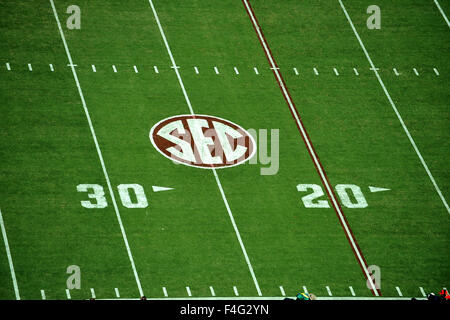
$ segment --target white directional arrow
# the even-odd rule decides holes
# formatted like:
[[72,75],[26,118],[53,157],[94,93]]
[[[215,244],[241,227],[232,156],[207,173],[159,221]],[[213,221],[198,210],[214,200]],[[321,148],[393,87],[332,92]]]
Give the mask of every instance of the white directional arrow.
[[391,189],[385,188],[375,187],[369,186],[369,190],[372,192],[379,192],[384,191],[388,191]]
[[157,186],[152,186],[153,191],[155,192],[164,191],[173,190],[174,188],[163,187]]

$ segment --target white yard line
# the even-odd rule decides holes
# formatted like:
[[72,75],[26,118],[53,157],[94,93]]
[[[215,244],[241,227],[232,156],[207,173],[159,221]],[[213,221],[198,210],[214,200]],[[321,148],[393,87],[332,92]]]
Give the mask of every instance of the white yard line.
[[95,299],[96,297],[94,288],[90,288],[91,293],[91,297]]
[[155,73],[159,73],[157,66],[154,66],[154,69]]
[[1,210],[0,211],[0,225],[6,251],[12,279],[16,300],[20,300],[20,296],[17,282],[11,254],[9,245],[7,237],[6,230]]
[[7,61],[6,66],[7,70],[10,71],[11,69],[9,61],[8,63]]
[[319,75],[319,73],[317,69],[316,68],[316,67],[313,68],[315,75]]
[[359,74],[356,68],[353,68],[355,75],[359,75]]
[[219,74],[219,71],[217,67],[215,65],[214,70],[216,74]]
[[413,70],[416,76],[419,76],[419,74],[416,68],[413,68]]
[[29,71],[33,71],[32,66],[29,62],[28,64],[28,67]]
[[437,0],[434,0],[435,5],[436,5],[444,19],[450,29],[450,23],[446,15],[443,10],[439,4]]
[[437,76],[439,76],[439,72],[438,72],[437,68],[433,68],[433,70]]
[[166,287],[162,287],[163,293],[165,297],[168,297],[168,295]]
[[117,70],[115,65],[112,65],[112,66],[114,73],[117,73]]
[[71,300],[69,299],[71,299],[70,290],[68,289],[66,289],[66,293],[67,299]]
[[[259,296],[262,296],[262,294],[252,266],[245,247],[236,224],[233,216],[216,170],[214,168],[210,170],[213,172],[217,184],[231,221],[237,238],[241,248],[243,254],[251,275]],[[188,96],[181,77],[176,64],[169,45],[154,6],[152,0],[149,0],[149,3],[153,12],[156,21],[164,43],[178,79],[181,88],[187,104],[191,114],[195,116],[190,100]]]
[[305,142],[310,154],[328,194],[331,201],[352,248],[359,263],[362,268],[366,278],[372,288],[374,295],[378,296],[379,294],[368,270],[366,264],[347,223],[333,190],[329,183],[326,175],[311,143],[304,127],[299,118],[297,111],[284,83],[279,70],[277,68],[276,64],[273,59],[271,53],[254,16],[252,9],[250,8],[247,0],[243,0],[260,41],[263,46],[265,53],[269,60],[272,68],[285,98],[294,117],[303,139]]
[[427,173],[435,189],[444,205],[447,210],[448,214],[450,214],[450,208],[428,167],[413,139],[393,101],[382,80],[363,43],[350,17],[341,0],[338,0],[345,15],[363,51],[383,90],[390,103],[408,138]]
[[95,65],[92,65],[92,71],[95,72],[96,72],[96,68]]
[[234,67],[234,72],[235,70],[236,75],[239,75],[239,71],[238,71],[237,67]]
[[209,288],[210,288],[211,295],[214,297],[216,296],[214,289],[211,285]]
[[259,73],[258,69],[255,67],[253,68],[256,75],[259,75]]
[[400,75],[396,68],[393,68],[394,73],[397,77],[398,76]]
[[188,296],[191,297],[192,295],[190,288],[190,287],[187,286],[186,289]]
[[119,289],[117,288],[115,288],[115,293],[117,298],[121,298],[120,297]]
[[330,286],[326,286],[326,290],[327,290],[329,296],[332,296],[332,293],[329,287]]
[[168,52],[170,59],[172,63],[172,68],[173,68],[175,72],[184,96],[191,114],[194,114],[191,103],[188,96],[183,83],[178,69],[174,59],[168,43],[161,25],[157,14],[153,4],[152,0],[148,0],[151,7],[156,21],[160,31],[162,37],[166,48]]
[[135,73],[138,73],[139,72],[136,65],[133,66]]
[[299,73],[297,69],[297,68],[294,67],[293,69],[295,74],[298,75],[299,75]]
[[306,286],[303,286],[303,289],[304,293],[308,294],[308,291]]
[[197,67],[195,65],[194,69],[196,74],[199,74],[199,71]]
[[49,64],[50,69],[53,73],[54,71],[54,69],[53,64]]
[[423,297],[426,297],[426,294],[423,288],[424,287],[419,287],[421,293]]
[[281,286],[279,286],[282,296],[286,296],[286,294],[284,288]]
[[46,298],[45,291],[43,290],[39,291],[41,292],[41,296],[42,300],[46,300]]
[[355,293],[354,290],[352,286],[349,286],[350,291],[353,297],[354,295],[355,297]]
[[259,296],[262,296],[262,294],[257,280],[251,263],[249,258],[245,247],[236,224],[232,213],[225,195],[220,181],[216,171],[215,169],[212,169],[214,175],[225,205],[231,221],[237,238],[244,256],[246,262],[250,272],[256,288]]
[[403,295],[399,287],[397,286],[395,287],[397,292],[400,297],[404,296]]
[[128,255],[139,292],[141,298],[144,295],[139,278],[134,261],[120,214],[116,201],[115,197],[103,158],[97,138],[95,132],[85,100],[71,56],[57,13],[53,0],[49,0],[51,4],[53,11],[58,27],[63,44],[71,67],[72,72],[80,97],[82,104],[89,126],[91,133],[103,171],[107,184],[121,232]]
[[339,73],[337,69],[335,68],[333,68],[334,72],[336,76],[339,76]]
[[233,291],[234,289],[235,296],[239,296],[239,294],[236,286],[233,286]]

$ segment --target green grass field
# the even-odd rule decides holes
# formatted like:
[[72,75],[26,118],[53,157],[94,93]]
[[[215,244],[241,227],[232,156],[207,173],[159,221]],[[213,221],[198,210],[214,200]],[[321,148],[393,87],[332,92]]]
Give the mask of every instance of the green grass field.
[[[50,1],[9,0],[0,2],[0,207],[2,219],[2,240],[0,244],[0,299],[63,299],[67,299],[68,266],[80,267],[81,288],[69,290],[71,299],[89,299],[94,288],[96,299],[134,298],[167,298],[232,297],[262,297],[284,298],[306,290],[320,297],[374,297],[361,267],[277,81],[275,74],[280,72],[367,265],[380,267],[382,297],[417,297],[450,286],[450,213],[447,203],[450,192],[448,157],[450,153],[449,70],[450,30],[445,14],[450,15],[450,2],[442,0],[394,1],[343,0],[317,0],[250,1],[279,70],[273,71],[244,4],[241,0],[152,0],[163,31],[178,69],[176,73],[149,0],[117,1],[53,0],[58,19]],[[279,139],[269,150],[269,155],[279,149],[278,168],[274,174],[260,174],[275,163],[261,163],[259,153],[253,162],[214,171],[177,164],[162,156],[148,138],[151,128],[164,118],[190,113],[183,87],[195,113],[224,118],[248,129],[269,131],[269,144],[278,129]],[[135,184],[143,188],[149,206],[135,208],[126,205],[118,185]],[[375,3],[381,10],[381,29],[367,28],[367,8]],[[67,8],[75,3],[81,10],[80,30],[67,28]],[[96,200],[76,187],[84,184],[99,185],[105,195]],[[312,202],[320,208],[309,208],[305,197],[312,193],[311,184],[322,194]],[[371,64],[347,18],[346,11],[376,69],[371,71]],[[84,202],[103,203],[103,208],[85,208]],[[135,204],[141,200],[130,190],[130,201]],[[153,185],[173,189],[154,192]],[[298,185],[309,185],[307,191],[298,191]],[[375,187],[390,190],[370,192]]]

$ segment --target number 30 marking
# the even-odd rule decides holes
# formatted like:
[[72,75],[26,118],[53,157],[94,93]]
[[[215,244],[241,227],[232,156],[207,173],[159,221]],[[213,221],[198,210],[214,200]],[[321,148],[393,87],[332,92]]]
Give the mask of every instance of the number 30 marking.
[[[148,207],[148,202],[144,190],[142,186],[138,184],[122,184],[117,187],[123,206],[127,208],[144,208]],[[81,206],[89,209],[94,208],[103,208],[107,207],[107,199],[106,201],[104,190],[102,186],[97,184],[80,184],[76,187],[78,192],[88,192],[91,188],[93,193],[88,193],[88,197],[91,199],[96,199],[95,203],[93,203],[89,200],[85,200],[81,201]],[[131,198],[130,189],[134,191],[136,200],[134,202]]]
[[91,199],[96,199],[96,203],[92,203],[92,202],[87,200],[81,201],[81,205],[86,208],[103,208],[107,207],[107,201],[104,195],[105,195],[104,191],[102,186],[97,184],[79,184],[77,187],[77,191],[82,192],[88,192],[89,189],[93,189],[93,193],[88,193],[88,197]]
[[[122,184],[117,187],[119,192],[120,197],[123,205],[128,208],[145,208],[148,206],[148,202],[144,192],[144,190],[142,186],[138,184]],[[134,204],[130,196],[129,189],[135,190],[134,191],[134,192],[136,196],[136,200],[137,200]]]

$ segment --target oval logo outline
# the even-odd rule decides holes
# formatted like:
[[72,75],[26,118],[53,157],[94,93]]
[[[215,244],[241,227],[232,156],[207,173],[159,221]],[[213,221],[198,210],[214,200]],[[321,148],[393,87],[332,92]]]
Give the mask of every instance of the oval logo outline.
[[[233,167],[244,163],[252,158],[255,154],[257,149],[255,139],[249,132],[239,125],[229,120],[215,116],[200,114],[182,114],[180,115],[171,116],[157,122],[150,130],[149,135],[150,140],[154,148],[161,154],[168,159],[187,166],[204,169],[220,169]],[[184,161],[175,156],[171,156],[170,152],[165,153],[159,145],[159,144],[155,142],[154,135],[156,129],[158,129],[157,134],[163,128],[177,118],[180,119],[209,119],[211,122],[215,120],[220,123],[225,124],[229,127],[240,133],[244,133],[242,139],[248,137],[249,145],[244,147],[251,150],[248,155],[241,160],[231,164],[223,163],[224,157],[222,158],[222,162],[220,165],[212,164],[208,164],[198,165],[191,162]],[[198,154],[197,145],[193,149],[193,153]],[[186,128],[184,124],[184,129],[188,129],[191,136],[190,127]],[[214,125],[212,128],[208,126],[208,130],[213,128],[216,132]],[[159,138],[160,139],[168,140],[163,137]],[[223,150],[220,140],[218,143],[220,144]],[[215,146],[216,141],[213,141]],[[162,124],[166,124],[163,127]],[[215,138],[218,138],[216,134]],[[210,136],[204,136],[207,138]],[[237,146],[241,146],[239,143]],[[192,141],[191,146],[192,148]]]

